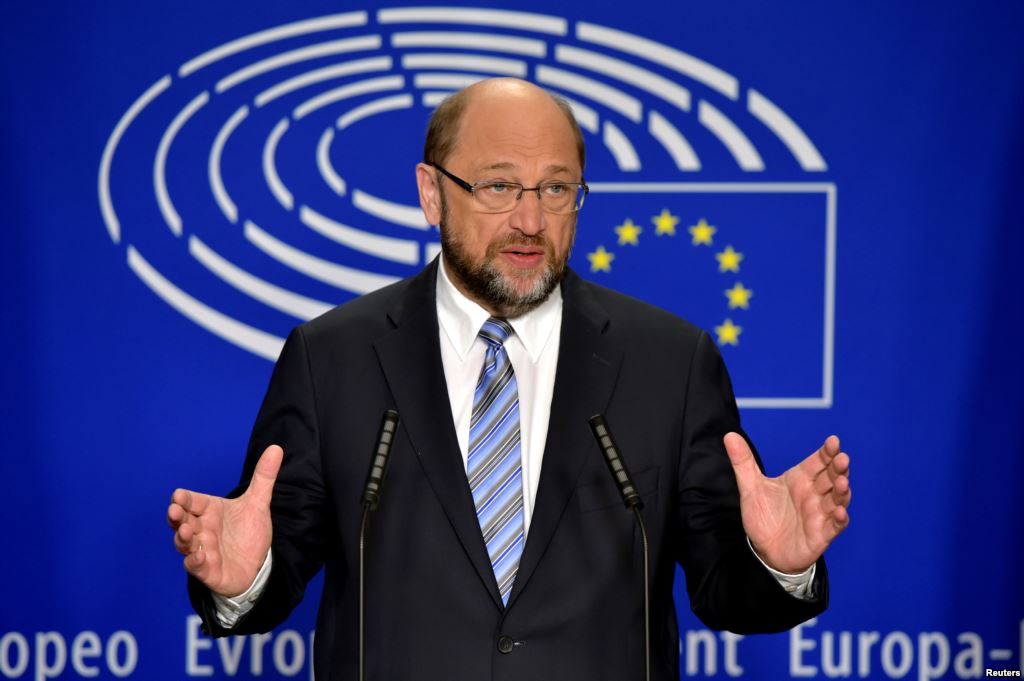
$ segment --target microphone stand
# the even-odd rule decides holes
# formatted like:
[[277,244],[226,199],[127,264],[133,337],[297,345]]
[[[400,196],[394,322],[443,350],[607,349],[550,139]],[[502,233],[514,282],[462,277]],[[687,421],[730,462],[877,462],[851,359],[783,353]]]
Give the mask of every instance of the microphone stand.
[[591,417],[588,421],[597,443],[622,496],[625,506],[633,512],[641,534],[643,555],[644,631],[644,653],[645,681],[650,681],[651,675],[650,645],[649,544],[647,532],[641,511],[643,502],[622,459],[603,415],[599,414]]
[[389,409],[384,413],[378,434],[376,446],[367,479],[361,499],[362,505],[362,514],[359,533],[358,546],[359,596],[358,630],[359,648],[359,680],[364,681],[365,668],[365,547],[370,515],[379,506],[381,490],[386,471],[391,448],[400,420],[398,413]]

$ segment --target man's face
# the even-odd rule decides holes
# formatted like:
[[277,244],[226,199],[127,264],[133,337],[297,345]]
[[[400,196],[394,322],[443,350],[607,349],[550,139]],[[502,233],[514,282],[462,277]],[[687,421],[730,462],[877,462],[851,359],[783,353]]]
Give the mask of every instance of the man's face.
[[[483,213],[473,196],[430,167],[422,166],[432,177],[437,189],[436,201],[445,261],[454,284],[469,297],[496,315],[515,318],[540,304],[561,281],[574,237],[576,214],[560,215],[544,212],[535,192],[524,193],[511,212],[494,214]],[[512,86],[475,94],[463,114],[455,150],[445,162],[446,169],[472,184],[483,181],[502,180],[532,187],[546,181],[580,182],[581,174],[573,132],[565,116],[543,91]]]

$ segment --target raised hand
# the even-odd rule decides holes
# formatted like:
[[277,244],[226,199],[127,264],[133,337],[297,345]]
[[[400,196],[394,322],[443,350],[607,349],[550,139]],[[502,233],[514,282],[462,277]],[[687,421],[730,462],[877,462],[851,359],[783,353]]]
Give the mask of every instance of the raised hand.
[[278,445],[271,445],[263,453],[258,461],[251,481],[245,493],[233,500],[180,489],[175,490],[166,516],[173,531],[175,547],[184,557],[184,568],[214,592],[229,597],[241,594],[251,585],[270,548],[272,536],[270,505],[274,484],[283,459],[283,450]]
[[794,574],[806,570],[819,558],[830,543],[850,523],[847,509],[851,498],[849,478],[849,456],[840,451],[839,438],[831,435],[817,451],[778,477],[768,478],[762,474],[745,439],[736,433],[729,433],[723,439],[735,473],[739,490],[743,526],[755,550],[765,563],[778,571]]

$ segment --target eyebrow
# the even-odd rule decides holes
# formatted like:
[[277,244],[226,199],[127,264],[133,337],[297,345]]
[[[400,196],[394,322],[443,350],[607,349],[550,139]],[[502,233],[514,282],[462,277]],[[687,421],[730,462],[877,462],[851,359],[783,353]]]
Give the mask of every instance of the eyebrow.
[[[491,164],[480,169],[481,171],[502,170],[516,170],[520,169],[517,165],[510,162],[500,162],[498,163]],[[551,175],[563,172],[571,174],[571,170],[567,167],[563,165],[549,165],[544,170],[544,175]]]

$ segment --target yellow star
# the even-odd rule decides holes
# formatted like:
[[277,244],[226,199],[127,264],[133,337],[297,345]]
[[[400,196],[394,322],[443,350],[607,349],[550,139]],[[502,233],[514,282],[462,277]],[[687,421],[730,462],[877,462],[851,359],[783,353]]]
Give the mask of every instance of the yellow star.
[[728,305],[729,309],[734,309],[738,308],[749,309],[749,301],[753,294],[753,291],[744,287],[739,281],[730,289],[725,290],[725,295],[729,300]]
[[590,260],[592,272],[604,271],[605,272],[610,272],[611,264],[615,257],[614,253],[606,251],[604,247],[599,245],[596,251],[587,254],[587,258]]
[[627,218],[623,224],[615,227],[615,232],[619,235],[618,245],[638,245],[638,236],[643,230],[638,226],[633,223],[631,219]]
[[739,336],[742,332],[742,327],[735,325],[732,320],[727,318],[722,325],[713,327],[718,337],[718,345],[732,345],[737,346],[739,342]]
[[738,273],[740,269],[739,264],[744,258],[743,254],[735,251],[731,245],[727,245],[724,251],[714,254],[719,263],[719,271],[723,273],[728,272]]
[[689,232],[692,236],[692,245],[712,245],[713,241],[712,237],[716,233],[717,229],[713,226],[709,225],[704,218],[701,218],[697,225],[689,226]]
[[679,221],[678,217],[671,214],[668,209],[663,209],[660,214],[652,218],[652,222],[656,225],[656,236],[666,235],[674,236],[676,232],[675,227]]

